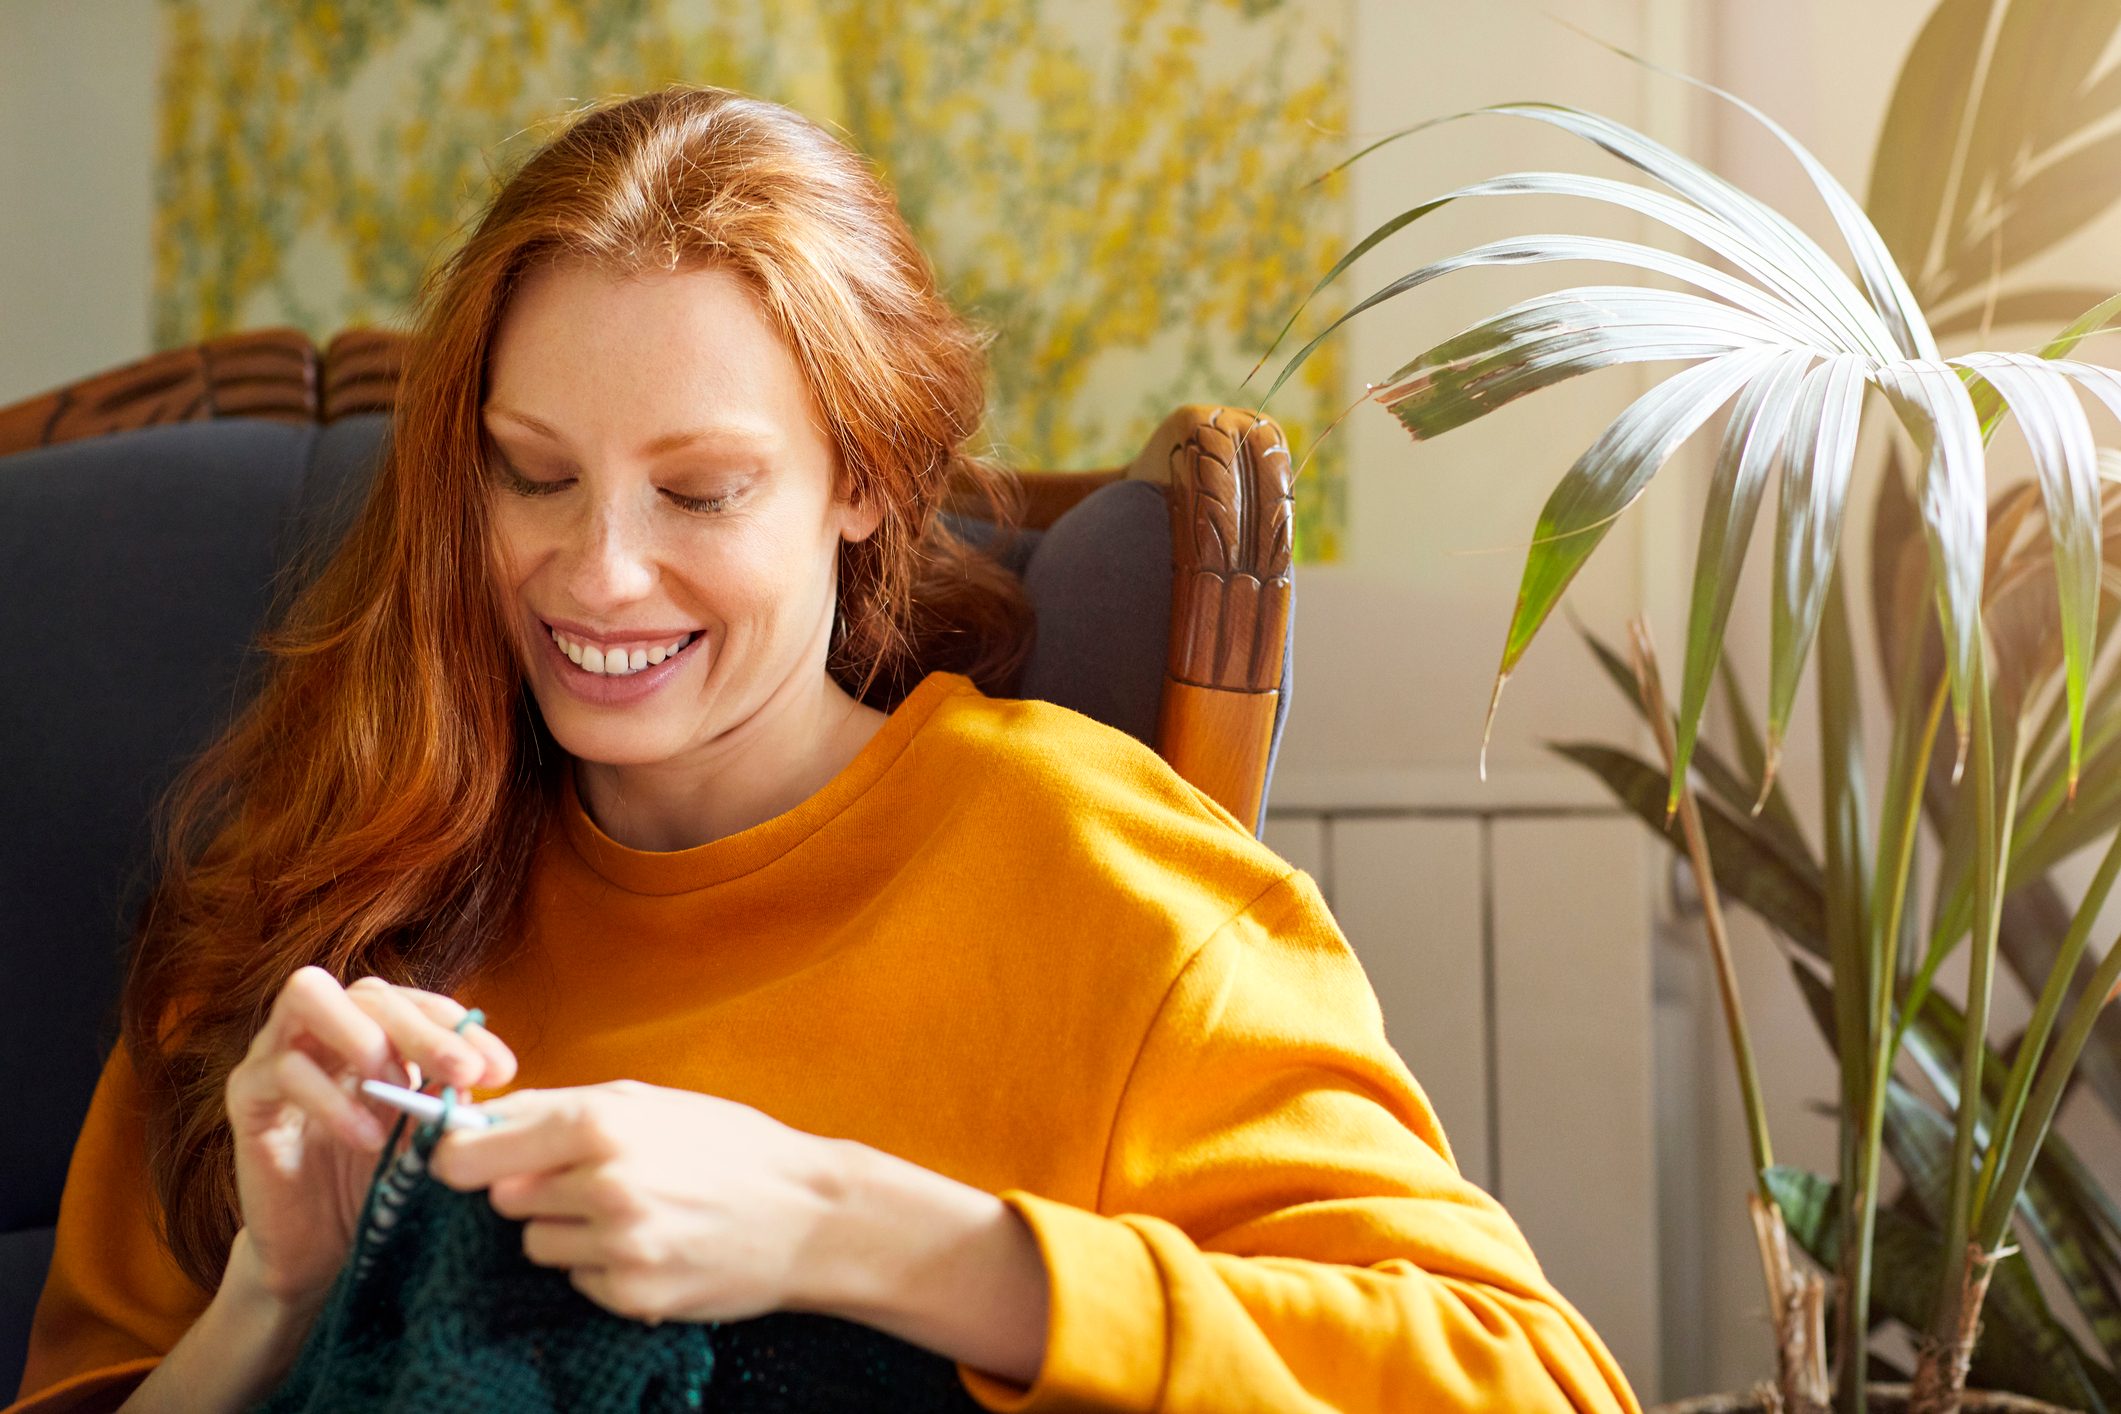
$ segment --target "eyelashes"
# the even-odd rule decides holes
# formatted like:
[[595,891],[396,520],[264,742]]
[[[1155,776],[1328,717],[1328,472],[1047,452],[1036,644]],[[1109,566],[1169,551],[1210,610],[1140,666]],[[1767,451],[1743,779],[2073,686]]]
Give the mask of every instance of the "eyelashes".
[[[575,480],[570,477],[548,482],[533,480],[525,476],[504,458],[497,457],[492,461],[496,477],[504,488],[515,494],[530,497],[548,496],[564,489]],[[712,515],[725,511],[737,497],[733,494],[704,498],[687,496],[674,492],[665,492],[676,505],[695,514]]]

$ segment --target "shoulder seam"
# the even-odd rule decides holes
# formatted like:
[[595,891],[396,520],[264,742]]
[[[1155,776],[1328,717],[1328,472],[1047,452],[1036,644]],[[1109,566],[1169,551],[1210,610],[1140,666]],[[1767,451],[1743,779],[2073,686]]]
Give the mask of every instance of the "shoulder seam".
[[1147,1041],[1154,1032],[1179,983],[1207,952],[1208,948],[1238,920],[1246,916],[1267,896],[1285,885],[1300,871],[1290,866],[1213,928],[1187,952],[1184,960],[1174,972],[1136,1043],[1135,1054],[1131,1059],[1107,1124],[1106,1140],[1100,1156],[1093,1212],[1104,1213],[1104,1198],[1119,1118],[1138,1072]]

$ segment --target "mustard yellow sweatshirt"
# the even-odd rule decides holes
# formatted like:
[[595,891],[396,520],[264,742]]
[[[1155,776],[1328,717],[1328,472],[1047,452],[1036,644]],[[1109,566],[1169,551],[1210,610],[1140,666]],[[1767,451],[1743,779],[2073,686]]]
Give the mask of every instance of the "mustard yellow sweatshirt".
[[[612,841],[584,812],[572,783],[538,847],[526,946],[458,991],[520,1057],[520,1087],[574,1086],[625,1077],[730,1097],[808,1131],[859,1140],[996,1194],[1028,1222],[1047,1265],[1051,1292],[1047,1355],[1030,1388],[960,1365],[965,1388],[990,1411],[1638,1411],[1624,1376],[1593,1330],[1551,1286],[1504,1208],[1459,1174],[1435,1113],[1385,1036],[1375,993],[1314,884],[1136,740],[1045,702],[988,698],[963,676],[937,672],[918,684],[848,767],[802,804],[749,830],[681,852],[642,852]],[[134,1384],[195,1320],[210,1296],[180,1275],[152,1229],[136,1091],[121,1047],[109,1061],[74,1152],[22,1387],[24,1411]]]

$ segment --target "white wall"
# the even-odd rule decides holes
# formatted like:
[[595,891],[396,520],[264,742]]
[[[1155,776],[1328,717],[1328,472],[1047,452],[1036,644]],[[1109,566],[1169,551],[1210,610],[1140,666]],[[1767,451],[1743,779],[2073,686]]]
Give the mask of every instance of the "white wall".
[[153,0],[0,0],[0,405],[149,353],[157,9]]

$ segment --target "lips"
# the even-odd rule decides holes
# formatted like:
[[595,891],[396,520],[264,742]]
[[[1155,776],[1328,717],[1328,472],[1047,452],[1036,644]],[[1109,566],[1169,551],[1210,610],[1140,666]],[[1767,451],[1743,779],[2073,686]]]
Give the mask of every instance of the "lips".
[[[537,651],[550,656],[552,674],[572,698],[591,704],[608,707],[631,705],[650,698],[686,668],[694,646],[707,638],[705,631],[692,631],[681,648],[658,662],[636,670],[614,674],[587,670],[563,652],[553,630],[547,628],[538,635],[545,646]],[[682,630],[672,638],[684,636]]]

